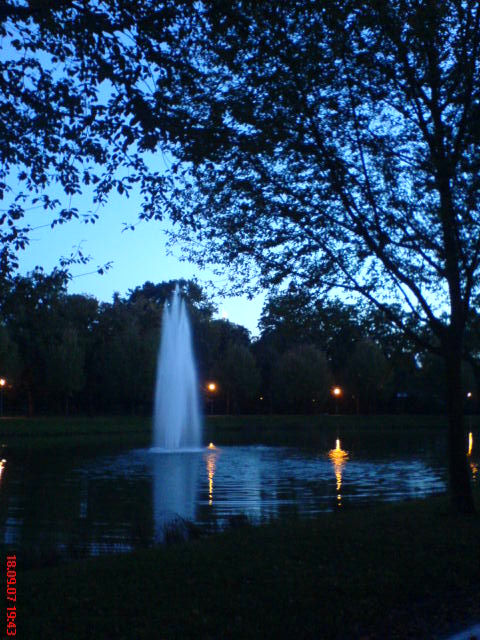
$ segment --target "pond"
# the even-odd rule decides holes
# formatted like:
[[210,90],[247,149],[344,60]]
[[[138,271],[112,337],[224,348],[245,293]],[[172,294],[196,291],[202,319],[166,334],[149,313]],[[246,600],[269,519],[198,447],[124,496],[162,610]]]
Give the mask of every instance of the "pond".
[[[3,543],[23,554],[27,565],[52,562],[65,558],[131,550],[161,542],[171,534],[181,535],[185,522],[194,523],[199,530],[212,531],[231,525],[242,515],[255,522],[286,516],[312,517],[323,511],[348,508],[354,505],[421,497],[444,492],[446,488],[446,445],[444,432],[410,431],[390,432],[390,434],[337,432],[338,438],[327,434],[313,447],[271,446],[221,446],[196,452],[154,453],[145,448],[101,450],[89,448],[68,453],[59,448],[29,456],[8,455],[0,470],[0,533]],[[479,483],[479,455],[473,445],[469,461],[473,482]]]

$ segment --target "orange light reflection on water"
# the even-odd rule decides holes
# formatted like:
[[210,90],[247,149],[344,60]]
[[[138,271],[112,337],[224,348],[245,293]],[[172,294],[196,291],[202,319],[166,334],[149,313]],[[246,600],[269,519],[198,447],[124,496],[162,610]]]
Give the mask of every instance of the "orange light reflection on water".
[[479,469],[478,464],[471,462],[470,465],[472,472],[472,477],[473,483],[476,483],[479,479],[478,473]]
[[[479,468],[478,464],[472,461],[469,462],[472,473],[472,479],[475,484],[477,482],[479,478],[478,474]],[[473,448],[473,434],[471,431],[468,435],[468,447],[467,456],[471,456]]]
[[214,478],[216,467],[216,463],[218,454],[218,450],[214,446],[212,452],[205,455],[206,466],[208,479],[209,491],[209,505],[211,506],[213,503],[214,482]]
[[342,475],[343,470],[348,459],[348,452],[341,449],[340,439],[336,439],[336,448],[329,451],[328,455],[334,466],[334,470],[336,478],[337,504],[339,506],[341,506],[341,497]]

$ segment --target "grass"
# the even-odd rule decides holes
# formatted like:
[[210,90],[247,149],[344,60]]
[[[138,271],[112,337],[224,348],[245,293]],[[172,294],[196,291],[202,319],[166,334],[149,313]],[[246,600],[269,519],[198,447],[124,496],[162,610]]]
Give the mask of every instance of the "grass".
[[0,443],[8,445],[10,449],[23,450],[50,449],[59,447],[66,448],[75,448],[83,446],[101,446],[111,444],[139,446],[148,445],[151,440],[151,418],[132,416],[127,416],[109,417],[66,417],[4,418],[0,419]]
[[[125,640],[159,638],[171,639],[276,638],[432,638],[472,619],[480,620],[480,516],[460,518],[449,513],[445,498],[423,500],[324,514],[311,521],[280,521],[258,527],[241,526],[213,536],[161,548],[143,550],[130,554],[85,559],[61,566],[26,569],[19,554],[17,616],[19,638],[83,640],[88,638]],[[259,441],[281,443],[310,441],[317,433],[332,434],[339,428],[357,431],[402,434],[409,429],[443,429],[446,423],[438,416],[321,416],[213,416],[206,419],[206,436],[219,444]],[[149,444],[152,420],[145,418],[116,418],[84,418],[0,419],[0,437],[8,446],[31,449],[110,443]],[[478,418],[473,417],[473,428],[478,429]]]
[[460,517],[449,514],[444,498],[431,499],[325,514],[311,521],[276,522],[258,527],[244,526],[191,542],[124,555],[93,558],[59,567],[24,571],[19,566],[17,606],[18,638],[45,638],[138,640],[156,638],[174,639],[271,638],[431,638],[473,618],[480,618],[480,516]]
[[280,415],[262,414],[249,416],[243,415],[216,415],[207,417],[207,426],[223,430],[237,430],[242,428],[247,421],[252,427],[262,430],[276,429],[285,430],[302,428],[307,429],[317,427],[326,428],[338,426],[338,422],[342,426],[360,428],[386,428],[390,429],[407,428],[434,428],[447,425],[446,417],[437,415],[412,415],[408,414],[368,415],[343,414]]
[[[336,433],[337,429],[387,434],[412,429],[444,429],[447,421],[441,416],[417,415],[377,415],[367,416],[322,414],[302,416],[296,415],[277,415],[207,416],[205,420],[205,440],[214,442],[220,445],[239,444],[258,442],[265,444],[314,444],[317,437],[325,434]],[[0,418],[0,443],[7,443],[10,447],[32,449],[62,446],[101,445],[110,443],[141,446],[147,446],[151,441],[152,422],[150,417],[128,416],[113,417],[76,417]],[[467,418],[474,429],[478,429],[480,425],[480,416],[472,416]]]
[[[409,430],[445,430],[448,422],[444,416],[432,415],[337,415],[318,414],[320,415],[288,415],[208,416],[205,426],[205,439],[221,445],[257,443],[279,445],[309,446],[317,444],[323,436],[335,437],[340,430],[343,435],[348,432],[379,436],[397,436]],[[476,430],[480,425],[480,416],[467,416],[469,426]]]
[[151,419],[137,416],[127,417],[123,416],[113,417],[59,417],[11,418],[7,417],[0,419],[0,437],[51,437],[66,436],[73,437],[78,436],[108,434],[136,434],[145,432],[151,426]]

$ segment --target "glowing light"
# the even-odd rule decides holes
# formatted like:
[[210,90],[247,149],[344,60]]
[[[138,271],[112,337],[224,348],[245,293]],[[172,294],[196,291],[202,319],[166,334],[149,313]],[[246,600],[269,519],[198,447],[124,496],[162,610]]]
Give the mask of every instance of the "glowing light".
[[470,465],[472,472],[472,479],[474,483],[476,483],[478,479],[478,464],[471,462]]
[[216,383],[212,382],[211,382],[207,384],[207,389],[211,392],[212,392],[216,391],[217,387]]
[[470,456],[472,452],[473,446],[473,436],[472,432],[469,433],[468,442],[468,450],[467,455]]
[[335,449],[333,449],[329,451],[329,457],[333,460],[349,459],[348,458],[348,453],[345,451],[341,449],[341,444],[340,439],[336,439],[336,444]]
[[5,386],[6,382],[7,381],[3,378],[0,378],[0,386],[3,386],[1,387]]
[[339,387],[337,386],[332,389],[332,395],[335,395],[333,396],[338,397],[342,395],[342,389]]
[[6,463],[6,459],[2,459],[0,462],[0,480],[3,474]]
[[340,439],[336,439],[336,445],[335,449],[330,450],[328,455],[334,466],[334,471],[336,479],[337,502],[338,506],[341,506],[341,499],[342,475],[343,469],[348,459],[348,452],[341,449],[341,444]]
[[210,442],[207,448],[210,449],[216,449],[215,445],[211,442],[211,444]]
[[472,392],[470,391],[468,392],[467,393],[467,398],[471,398],[472,396]]
[[209,505],[211,506],[213,503],[214,479],[215,472],[216,468],[217,453],[212,453],[206,454],[206,461],[207,471],[209,490]]

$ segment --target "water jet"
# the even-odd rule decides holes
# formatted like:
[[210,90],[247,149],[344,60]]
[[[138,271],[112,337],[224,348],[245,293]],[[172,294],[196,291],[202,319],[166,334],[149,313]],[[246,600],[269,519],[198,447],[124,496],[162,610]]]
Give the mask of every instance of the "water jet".
[[158,358],[154,408],[153,433],[153,449],[173,451],[199,449],[202,444],[202,420],[200,409],[198,380],[193,350],[190,324],[185,303],[181,296],[177,285],[169,304],[166,304],[163,313],[161,340]]

